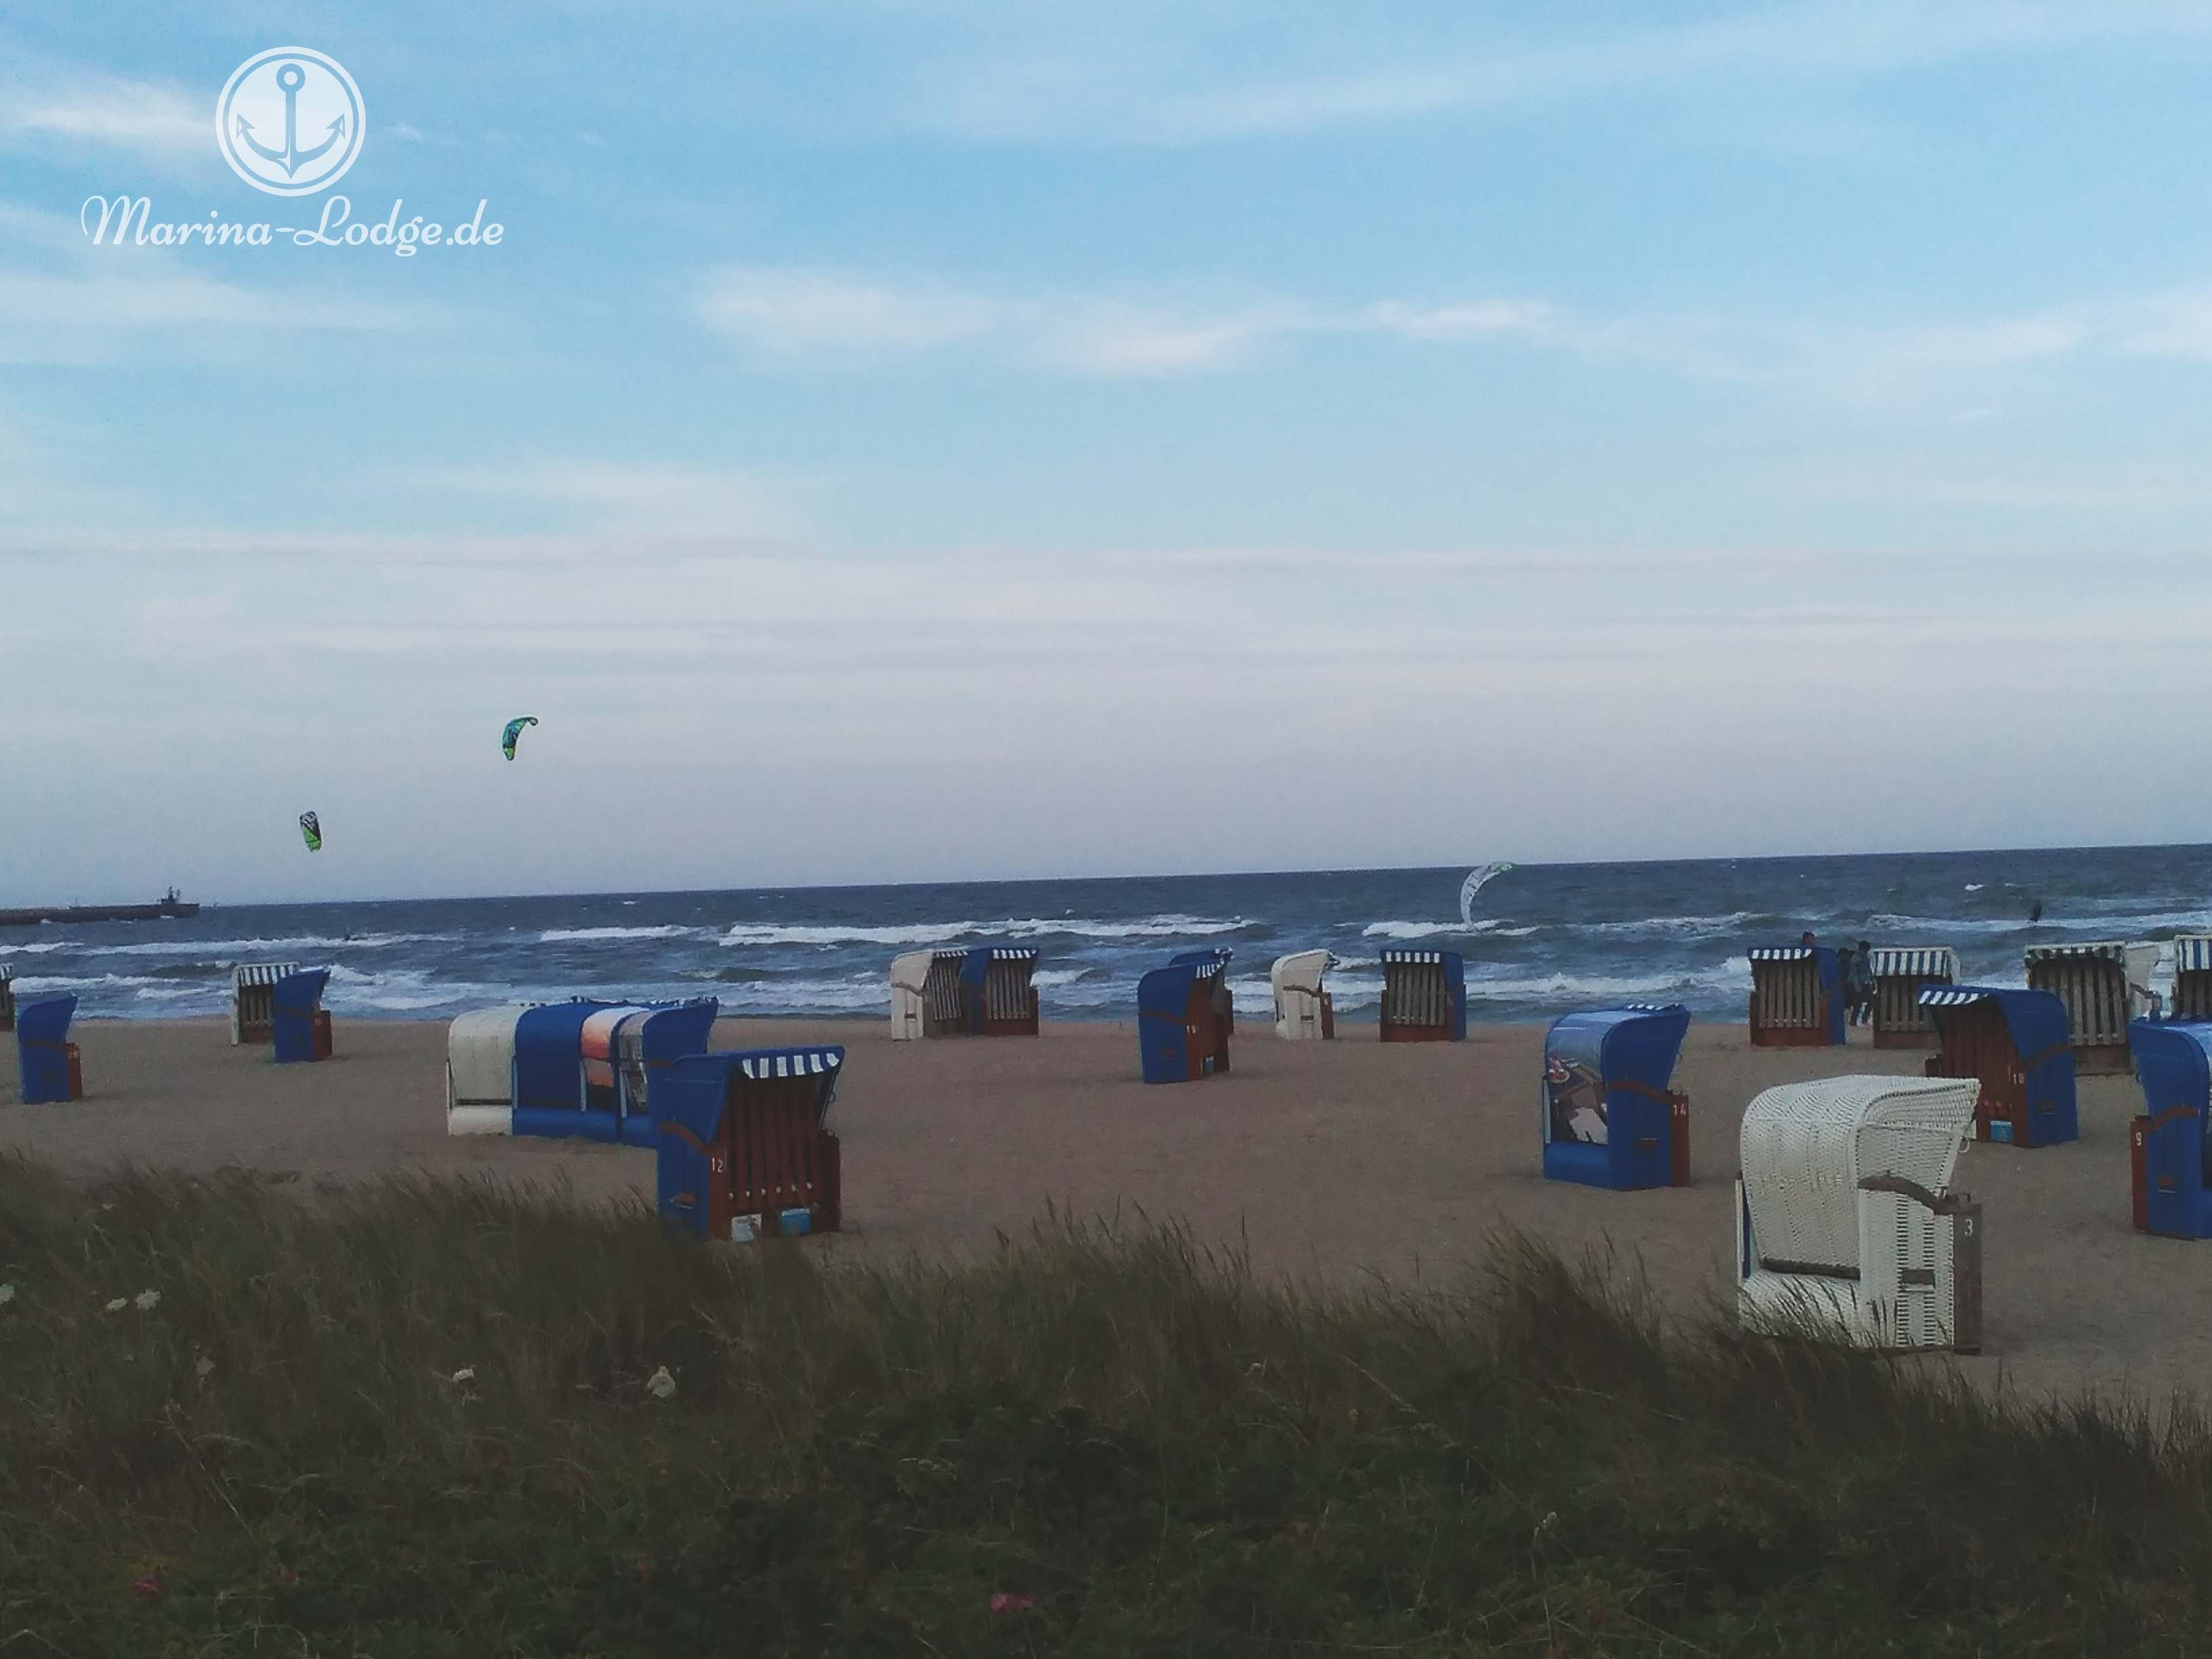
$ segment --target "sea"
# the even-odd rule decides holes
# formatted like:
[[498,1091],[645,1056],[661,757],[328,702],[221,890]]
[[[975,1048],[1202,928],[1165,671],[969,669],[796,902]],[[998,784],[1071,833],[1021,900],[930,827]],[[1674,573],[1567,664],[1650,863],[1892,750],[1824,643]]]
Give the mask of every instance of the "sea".
[[19,996],[76,993],[81,1017],[172,1018],[224,1012],[235,964],[289,961],[332,969],[326,1003],[341,1018],[434,1018],[508,1000],[715,998],[734,1016],[884,1016],[890,959],[907,949],[999,942],[1036,946],[1043,1014],[1063,1021],[1131,1018],[1138,976],[1183,947],[1227,946],[1239,1012],[1269,1012],[1268,965],[1279,953],[1326,946],[1340,960],[1328,980],[1340,1020],[1373,1019],[1381,987],[1378,951],[1394,945],[1455,950],[1465,956],[1471,1019],[1522,1023],[1619,1001],[1681,1001],[1703,1018],[1742,1021],[1749,985],[1747,949],[1815,932],[1825,944],[1952,945],[1969,981],[2021,984],[2022,947],[2044,942],[2158,939],[2212,928],[2212,846],[1520,866],[1481,890],[1472,927],[1457,912],[1462,867],[820,888],[208,906],[191,920],[0,929],[0,966],[13,966]]

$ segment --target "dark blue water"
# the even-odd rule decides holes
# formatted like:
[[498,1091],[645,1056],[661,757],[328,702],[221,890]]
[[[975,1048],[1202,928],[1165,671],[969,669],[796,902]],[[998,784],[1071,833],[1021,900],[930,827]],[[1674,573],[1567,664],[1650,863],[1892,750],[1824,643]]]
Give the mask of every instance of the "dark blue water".
[[731,1013],[859,1015],[885,1012],[890,957],[915,946],[1003,940],[1037,945],[1044,1012],[1060,1019],[1127,1017],[1138,975],[1185,945],[1229,945],[1239,1008],[1266,1012],[1269,961],[1288,950],[1328,946],[1345,962],[1330,980],[1341,1015],[1373,1017],[1380,947],[1408,943],[1460,950],[1468,958],[1471,1018],[1524,1021],[1613,1000],[1681,1000],[1702,1016],[1741,1020],[1748,984],[1745,949],[1815,930],[1825,942],[1955,945],[1969,977],[2018,984],[2023,945],[2100,939],[2159,939],[2212,927],[2212,847],[1522,866],[1484,890],[1472,931],[1456,915],[1462,868],[752,891],[222,907],[186,921],[0,930],[0,964],[13,963],[22,994],[73,990],[88,1016],[170,1018],[222,1012],[234,963],[285,960],[334,968],[329,1004],[343,1017],[428,1018],[511,998],[718,996]]

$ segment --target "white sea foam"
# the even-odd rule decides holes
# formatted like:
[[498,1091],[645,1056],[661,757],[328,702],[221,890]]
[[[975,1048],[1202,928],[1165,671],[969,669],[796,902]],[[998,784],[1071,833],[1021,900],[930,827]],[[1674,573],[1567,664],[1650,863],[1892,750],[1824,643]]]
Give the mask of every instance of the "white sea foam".
[[538,934],[539,943],[587,942],[626,939],[669,939],[690,936],[713,937],[713,930],[672,924],[645,926],[613,926],[544,930]]
[[1032,939],[1058,936],[1103,939],[1212,936],[1237,931],[1249,925],[1242,919],[1205,918],[1179,915],[1164,915],[1125,920],[1078,918],[1020,918],[988,923],[964,921],[877,927],[845,923],[815,924],[734,923],[720,937],[726,946],[801,945],[834,946],[851,945],[951,946],[964,939]]
[[873,927],[848,924],[733,923],[720,938],[724,946],[761,946],[781,945],[808,945],[827,946],[857,944],[884,945],[918,945],[944,943],[976,930],[974,923],[948,922]]
[[349,938],[303,935],[270,939],[164,940],[119,945],[94,942],[73,942],[61,946],[87,954],[136,957],[197,957],[228,964],[250,953],[289,952],[379,949],[423,943],[455,942],[462,936],[450,933],[368,933]]

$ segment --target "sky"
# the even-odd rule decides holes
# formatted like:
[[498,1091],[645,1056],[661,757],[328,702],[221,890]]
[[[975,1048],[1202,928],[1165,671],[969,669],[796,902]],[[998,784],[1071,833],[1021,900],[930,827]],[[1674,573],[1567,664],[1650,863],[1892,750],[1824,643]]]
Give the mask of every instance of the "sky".
[[[2202,841],[2200,743],[2212,507],[2212,8],[2185,3],[1486,4],[911,0],[440,6],[17,7],[0,15],[0,904],[186,893],[225,901]],[[324,191],[291,198],[253,189],[217,147],[216,105],[234,69],[277,46],[336,59],[363,98],[357,159]],[[94,244],[88,198],[131,197],[159,223],[367,223],[499,224],[494,246]],[[497,733],[517,714],[540,719],[510,765]],[[294,820],[313,808],[327,846],[308,855]]]

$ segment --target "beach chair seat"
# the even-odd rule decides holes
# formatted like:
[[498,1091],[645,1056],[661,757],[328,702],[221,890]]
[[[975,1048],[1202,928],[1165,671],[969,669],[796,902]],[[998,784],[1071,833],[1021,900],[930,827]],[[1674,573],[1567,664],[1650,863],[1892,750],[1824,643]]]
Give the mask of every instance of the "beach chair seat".
[[21,1100],[23,1104],[62,1103],[82,1099],[84,1093],[79,1048],[67,1037],[78,1002],[74,994],[28,1000],[18,1006],[15,1028]]
[[1231,1025],[1226,969],[1231,954],[1224,950],[1183,953],[1141,977],[1138,988],[1140,1071],[1146,1084],[1164,1084],[1198,1079],[1229,1070]]
[[1982,1223],[1980,1206],[1949,1184],[1973,1121],[1978,1085],[1972,1080],[1848,1076],[1769,1088],[1750,1103],[1742,1121],[1732,1247],[1739,1274],[1739,1316],[1746,1329],[1885,1350],[1942,1347],[1977,1353],[1982,1340]]
[[2154,943],[2099,941],[2028,947],[2023,954],[2028,986],[2056,994],[2065,1006],[2078,1071],[2085,1074],[2124,1073],[2131,1066],[2128,1030],[2132,1021],[2151,1012],[2156,1000],[2149,987],[2160,951]]
[[331,974],[328,969],[288,973],[270,987],[270,1033],[274,1060],[279,1063],[316,1062],[330,1059],[332,1050],[331,1015],[319,1006]]
[[2212,1237],[2212,1022],[2138,1020],[2130,1027],[2130,1049],[2146,1110],[2130,1122],[2131,1203],[2133,1224],[2138,1231],[2196,1241]]
[[1949,947],[1893,946],[1873,948],[1867,967],[1873,985],[1872,1041],[1877,1048],[1923,1048],[1938,1046],[1933,1024],[1919,1003],[1919,992],[1928,986],[1947,986],[1957,982],[1959,969],[1956,951]]
[[239,964],[234,968],[230,1016],[230,1040],[233,1046],[271,1042],[274,1030],[273,990],[278,980],[301,971],[297,963]]
[[842,1165],[839,1142],[825,1124],[846,1054],[842,1047],[823,1046],[692,1055],[672,1061],[662,1085],[666,1104],[656,1133],[656,1189],[659,1211],[670,1223],[705,1239],[744,1242],[761,1237],[839,1231],[842,1225]]
[[2164,1012],[2169,1019],[2187,1022],[2212,1022],[2212,934],[2181,934],[2173,939],[2173,975],[2171,1003]]
[[890,973],[894,1040],[911,1040],[962,1034],[967,1028],[967,1003],[961,978],[970,952],[957,947],[907,952],[893,959]]
[[1458,1042],[1465,1038],[1467,1021],[1463,957],[1453,951],[1392,947],[1380,951],[1383,983],[1379,1009],[1381,1042]]
[[1828,946],[1799,945],[1753,947],[1747,952],[1753,982],[1749,1007],[1750,1044],[1755,1047],[1841,1046],[1846,1042],[1846,1015],[1838,953]]
[[1547,1178],[1618,1190],[1689,1185],[1689,1097],[1668,1087],[1691,1017],[1681,1005],[1637,1006],[1571,1013],[1556,1019],[1547,1032],[1541,1091],[1542,1171]]
[[1928,985],[1919,993],[1919,1004],[1936,1030],[1940,1051],[1924,1064],[1930,1078],[1973,1079],[1979,1085],[1974,1133],[1978,1139],[2029,1148],[2073,1141],[2079,1135],[2075,1049],[2070,1042],[2065,1009],[2057,996],[2044,991],[1974,986]]
[[13,1030],[15,1020],[15,994],[14,984],[14,971],[11,966],[0,964],[0,1030]]
[[1332,952],[1324,949],[1291,953],[1276,958],[1270,969],[1276,1036],[1285,1040],[1332,1040],[1334,1036],[1333,998],[1324,987],[1325,973],[1340,964]]

